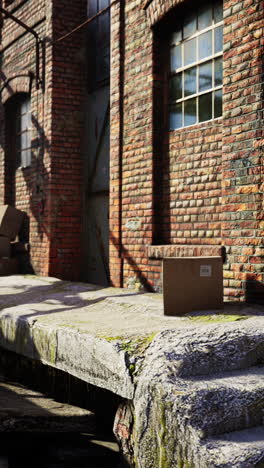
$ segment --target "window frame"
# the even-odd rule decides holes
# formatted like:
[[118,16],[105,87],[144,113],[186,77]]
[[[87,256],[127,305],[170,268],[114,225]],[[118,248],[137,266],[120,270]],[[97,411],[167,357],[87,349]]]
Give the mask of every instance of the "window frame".
[[[196,31],[192,34],[183,39],[183,34],[184,22],[189,15],[183,15],[182,21],[178,20],[179,27],[172,31],[169,42],[168,74],[167,78],[168,88],[168,114],[169,131],[174,131],[186,128],[195,125],[201,124],[222,118],[222,114],[215,116],[215,101],[214,97],[216,92],[222,90],[223,86],[223,77],[220,85],[216,85],[215,80],[215,64],[216,60],[223,57],[223,44],[220,52],[215,52],[215,32],[217,28],[222,27],[223,29],[224,22],[223,18],[219,21],[215,22],[213,17],[210,25],[198,31],[197,24],[196,25]],[[212,65],[212,78],[211,87],[205,90],[199,91],[199,70],[200,66],[207,63]],[[199,59],[199,36],[211,31],[212,31],[212,53],[204,58]],[[211,95],[212,99],[211,109],[212,113],[212,118],[204,120],[199,120],[200,111],[199,104],[199,97],[204,95]],[[184,72],[191,69],[195,69],[196,81],[196,89],[194,93],[189,94],[185,97],[184,92]],[[196,60],[189,64],[184,65],[184,44],[196,38]],[[195,122],[185,125],[184,103],[189,101],[195,99],[196,112],[195,116],[196,118]],[[180,75],[181,73],[181,97],[172,99],[170,92],[170,85],[173,78]],[[171,115],[177,104],[182,104],[182,121],[180,127],[171,126]],[[181,49],[181,66],[177,68],[172,68],[172,60],[171,51],[179,45]],[[181,31],[182,39],[177,41],[173,41],[172,37],[177,31]],[[196,23],[198,18],[198,9],[195,13]],[[214,2],[212,2],[212,6],[214,6]]]
[[[16,152],[16,157],[18,168],[28,168],[31,164],[32,138],[32,133],[31,106],[31,101],[29,96],[24,95],[20,100],[16,108],[15,113],[16,113],[15,118],[15,138],[16,142],[15,146]],[[27,142],[24,147],[23,141],[25,138]],[[20,128],[18,130],[18,124]]]

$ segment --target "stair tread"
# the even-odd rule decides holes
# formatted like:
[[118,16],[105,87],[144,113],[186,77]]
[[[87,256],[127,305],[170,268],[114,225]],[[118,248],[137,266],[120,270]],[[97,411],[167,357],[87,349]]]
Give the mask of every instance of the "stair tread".
[[199,437],[203,438],[210,435],[244,429],[262,424],[263,420],[264,406],[264,367],[256,367],[241,371],[234,371],[213,377],[213,376],[203,379],[198,378],[186,379],[178,379],[174,385],[173,391],[175,395],[174,401],[177,418],[181,424],[187,425],[197,432]]
[[200,447],[203,461],[207,459],[211,461],[210,467],[228,467],[251,468],[257,466],[259,462],[264,462],[264,426],[260,426],[252,428],[211,437],[203,441]]

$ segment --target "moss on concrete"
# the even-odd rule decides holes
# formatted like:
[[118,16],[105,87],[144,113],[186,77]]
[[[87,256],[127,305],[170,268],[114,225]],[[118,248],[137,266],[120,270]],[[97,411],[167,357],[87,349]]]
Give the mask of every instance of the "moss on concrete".
[[229,315],[225,314],[217,315],[213,314],[215,315],[209,315],[191,316],[185,317],[191,320],[197,322],[218,323],[230,322],[248,319],[251,316],[241,315]]
[[142,336],[113,336],[99,335],[97,337],[105,340],[109,342],[115,342],[118,349],[128,353],[130,355],[134,355],[143,354],[149,345],[153,340],[157,333],[151,333],[153,334]]

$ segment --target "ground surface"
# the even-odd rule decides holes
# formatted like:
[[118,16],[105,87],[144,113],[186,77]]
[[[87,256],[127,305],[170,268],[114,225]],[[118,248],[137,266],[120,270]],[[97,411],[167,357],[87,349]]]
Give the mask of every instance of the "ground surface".
[[[146,294],[128,290],[111,288],[102,288],[87,284],[65,282],[52,278],[43,278],[32,276],[0,277],[0,346],[35,361],[40,361],[97,387],[103,388],[123,398],[125,403],[120,409],[115,430],[128,460],[134,460],[140,468],[171,468],[192,466],[189,462],[196,468],[231,467],[247,468],[261,465],[264,454],[264,441],[259,442],[252,433],[247,432],[247,438],[254,437],[249,444],[243,444],[244,431],[261,431],[264,406],[263,394],[264,334],[264,307],[226,304],[221,311],[197,311],[182,317],[164,317],[163,312],[163,300],[160,294]],[[235,439],[228,438],[224,432],[235,434]],[[220,439],[211,438],[220,435]]]

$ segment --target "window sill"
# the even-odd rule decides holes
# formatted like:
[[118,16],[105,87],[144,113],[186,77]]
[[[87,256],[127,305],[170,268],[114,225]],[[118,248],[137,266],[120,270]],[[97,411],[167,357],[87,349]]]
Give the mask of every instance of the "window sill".
[[205,121],[193,124],[188,126],[182,127],[175,129],[169,129],[168,131],[170,134],[176,132],[182,132],[197,129],[203,128],[203,127],[207,128],[215,124],[219,124],[222,123],[223,118],[222,116],[215,119],[212,119]]
[[217,256],[221,256],[224,261],[225,255],[225,247],[220,245],[197,245],[179,244],[177,245],[170,244],[166,245],[151,245],[147,246],[147,254],[148,258],[153,259],[160,260],[166,257],[194,257]]

